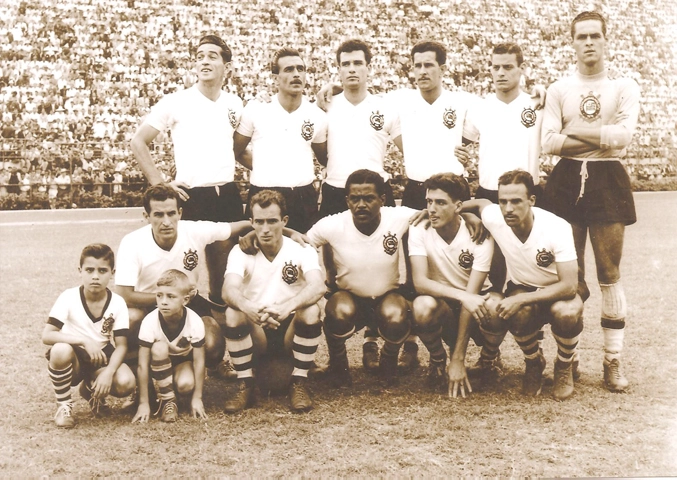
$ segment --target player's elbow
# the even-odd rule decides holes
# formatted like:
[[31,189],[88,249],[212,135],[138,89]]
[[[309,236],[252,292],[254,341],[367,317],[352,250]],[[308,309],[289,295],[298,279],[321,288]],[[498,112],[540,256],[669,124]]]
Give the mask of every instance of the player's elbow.
[[628,146],[632,139],[632,132],[623,125],[610,125],[603,127],[602,132],[601,145],[603,148],[622,149]]

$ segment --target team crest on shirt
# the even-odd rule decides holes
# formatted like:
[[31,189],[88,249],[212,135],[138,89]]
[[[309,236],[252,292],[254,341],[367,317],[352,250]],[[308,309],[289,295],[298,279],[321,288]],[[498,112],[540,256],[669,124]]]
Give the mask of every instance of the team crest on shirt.
[[104,335],[108,335],[112,330],[114,323],[115,319],[112,313],[107,317],[103,318],[103,321],[101,329],[101,333]]
[[298,280],[299,272],[297,266],[293,265],[293,262],[290,261],[289,263],[285,262],[285,264],[282,270],[282,278],[286,283],[290,285],[294,283]]
[[381,131],[383,129],[384,123],[384,115],[382,114],[377,110],[376,112],[372,112],[372,113],[369,120],[370,120],[370,124],[373,129],[377,131]]
[[533,127],[536,123],[537,115],[535,109],[528,107],[523,109],[521,116],[521,123],[527,128]]
[[469,269],[472,267],[474,259],[474,255],[467,250],[462,250],[460,256],[459,254],[458,262],[459,266],[464,269]]
[[238,123],[237,120],[235,111],[229,108],[228,111],[228,117],[230,124],[233,129],[236,129]]
[[184,256],[183,263],[185,269],[189,271],[193,270],[197,267],[199,259],[197,251],[189,249],[188,252],[184,252]]
[[304,140],[309,141],[313,138],[314,134],[314,124],[309,120],[305,120],[301,128],[301,135]]
[[538,249],[536,257],[536,262],[539,267],[546,268],[551,265],[555,261],[553,253],[544,248],[545,249]]
[[388,235],[384,235],[383,245],[385,253],[392,256],[397,251],[399,242],[395,234],[391,234],[389,230]]
[[597,118],[600,112],[601,108],[601,104],[599,100],[599,95],[594,92],[590,91],[587,96],[583,97],[581,94],[582,100],[580,106],[580,112],[582,117],[587,120],[593,120]]
[[443,124],[449,129],[455,128],[457,116],[455,111],[454,109],[450,107],[451,108],[446,108],[443,114]]

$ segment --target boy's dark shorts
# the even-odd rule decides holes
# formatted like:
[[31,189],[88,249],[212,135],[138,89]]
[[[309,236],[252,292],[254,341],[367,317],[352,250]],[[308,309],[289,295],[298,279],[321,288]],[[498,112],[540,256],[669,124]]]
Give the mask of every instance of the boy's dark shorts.
[[[93,374],[97,369],[91,364],[91,358],[84,348],[79,346],[72,346],[79,364],[79,375],[73,375],[71,385],[78,385],[83,378],[87,378]],[[109,342],[103,349],[108,361],[109,361],[116,348]],[[45,357],[48,361],[50,360],[51,346],[45,353]]]

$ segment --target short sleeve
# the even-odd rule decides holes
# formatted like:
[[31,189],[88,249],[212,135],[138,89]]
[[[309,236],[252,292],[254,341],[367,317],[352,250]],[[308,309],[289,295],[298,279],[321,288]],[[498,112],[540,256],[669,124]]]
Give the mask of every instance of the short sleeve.
[[55,303],[49,313],[49,318],[47,322],[48,323],[60,329],[61,329],[68,318],[69,312],[69,306],[67,298],[67,292],[62,292],[57,299]]
[[577,260],[577,255],[574,242],[572,228],[570,224],[558,217],[558,224],[556,230],[558,233],[552,236],[554,240],[553,245],[553,251],[555,258],[555,262],[560,263],[568,262],[573,260]]
[[225,273],[225,275],[234,274],[244,278],[245,274],[245,268],[246,256],[240,249],[239,245],[236,245],[231,251],[228,257],[227,266]]
[[256,105],[256,101],[252,101],[245,106],[242,112],[239,123],[236,132],[246,137],[252,137],[254,132],[254,120]]
[[478,142],[480,134],[478,128],[476,127],[477,121],[478,116],[479,102],[473,104],[471,103],[467,113],[463,128],[463,137],[473,142]]
[[316,115],[316,126],[314,135],[311,143],[323,143],[327,141],[328,124],[327,117],[326,113],[321,110],[317,107],[313,107],[317,110]]
[[188,315],[190,318],[190,340],[191,344],[194,348],[198,348],[203,346],[205,342],[205,334],[204,323],[201,317],[196,313],[189,309],[188,310]]
[[310,240],[314,247],[318,248],[328,243],[329,235],[331,231],[331,225],[339,220],[339,215],[332,215],[324,218],[315,223],[306,234]]
[[316,250],[310,246],[306,245],[305,247],[301,247],[302,255],[302,260],[301,265],[303,272],[308,272],[314,270],[320,270],[319,259],[318,255]]
[[427,253],[425,248],[424,239],[425,231],[422,227],[414,226],[409,226],[409,238],[408,240],[409,256],[423,256],[427,257]]
[[163,97],[157,104],[152,107],[150,112],[145,121],[145,123],[162,132],[163,131],[171,128],[174,122],[171,105],[171,97]]
[[475,246],[474,253],[474,257],[472,269],[484,273],[488,273],[490,270],[494,249],[494,241],[492,238],[488,238],[481,244]]
[[113,295],[116,310],[115,317],[115,321],[113,327],[113,331],[117,334],[121,334],[127,332],[129,329],[129,314],[128,309],[126,303],[122,297],[114,293]]
[[150,348],[156,340],[154,330],[155,317],[158,311],[154,310],[145,317],[142,321],[140,328],[138,337],[140,345],[146,347]]
[[137,259],[136,250],[132,244],[134,240],[128,236],[125,236],[120,243],[116,257],[116,263],[115,284],[119,286],[128,286],[135,287],[138,281],[140,272],[140,266]]

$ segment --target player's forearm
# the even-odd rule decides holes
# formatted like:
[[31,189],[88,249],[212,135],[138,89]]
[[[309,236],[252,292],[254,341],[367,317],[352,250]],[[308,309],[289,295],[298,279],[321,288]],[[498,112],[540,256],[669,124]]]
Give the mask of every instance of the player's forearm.
[[[148,388],[149,370],[150,352],[148,348],[144,347],[140,347],[139,352],[137,375],[137,385],[139,397],[139,403],[144,404],[149,404],[149,393]],[[141,351],[144,348],[148,351],[144,356]]]
[[242,293],[239,289],[237,289],[230,287],[225,283],[222,289],[222,297],[226,303],[226,304],[239,311],[244,312],[250,302]]
[[[588,144],[598,149],[600,148],[601,138],[601,128],[578,126],[569,126],[562,131],[569,139],[577,140]],[[567,142],[565,140],[565,147]]]
[[471,321],[472,321],[470,312],[464,308],[462,308],[459,317],[459,327],[457,339],[451,356],[451,360],[456,360],[464,362],[466,357],[468,344],[470,337],[470,330],[469,326]]
[[128,307],[145,308],[151,308],[155,307],[157,302],[156,297],[154,293],[150,293],[133,291],[118,289],[117,293],[121,295],[125,301]]
[[42,340],[45,345],[53,345],[57,343],[65,343],[74,346],[79,346],[84,347],[87,340],[84,336],[81,336],[72,334],[68,334],[61,331],[53,331],[49,332],[43,332]]
[[205,374],[205,358],[204,347],[200,347],[198,348],[193,348],[193,358],[194,382],[194,390],[192,396],[193,399],[202,399]]
[[567,136],[564,141],[560,150],[557,154],[564,157],[568,157],[575,156],[592,152],[599,149],[599,147],[581,140]]
[[325,285],[321,283],[318,284],[314,283],[312,284],[307,284],[296,296],[289,300],[287,304],[290,311],[294,311],[298,309],[305,308],[317,303],[323,296],[326,290]]
[[481,218],[481,210],[487,206],[492,204],[490,200],[484,199],[472,199],[470,200],[463,201],[462,206],[460,212],[461,214],[466,213],[471,213]]
[[116,372],[123,362],[126,354],[128,350],[127,338],[122,336],[115,337],[116,343],[116,347],[111,357],[108,361],[108,368],[112,370],[112,372]]
[[547,286],[538,290],[521,294],[526,300],[525,304],[531,304],[543,302],[547,302],[549,303],[561,300],[570,300],[575,297],[577,290],[577,285],[574,283],[560,281],[558,282]]
[[437,298],[442,298],[456,301],[460,301],[463,291],[435,281],[430,279],[427,277],[414,276],[413,280],[416,291],[419,295],[428,295]]
[[151,185],[162,183],[164,181],[151,156],[148,145],[140,138],[134,137],[130,143],[131,149],[140,168]]
[[236,161],[246,168],[252,171],[253,165],[253,158],[252,153],[250,148],[245,148],[239,156],[236,157]]

